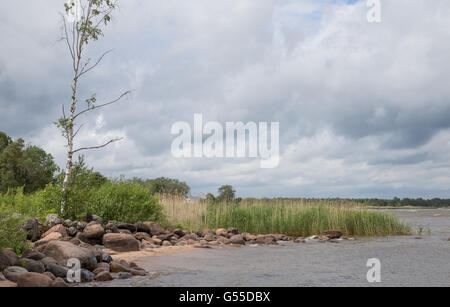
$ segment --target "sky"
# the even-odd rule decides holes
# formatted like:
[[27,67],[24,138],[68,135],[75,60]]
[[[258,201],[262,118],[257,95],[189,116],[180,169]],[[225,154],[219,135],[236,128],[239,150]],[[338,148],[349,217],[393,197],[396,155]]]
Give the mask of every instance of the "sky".
[[[96,93],[99,103],[106,102],[131,89],[133,94],[116,104],[83,117],[81,121],[84,125],[76,142],[78,146],[93,146],[118,136],[125,139],[101,150],[84,152],[87,164],[108,176],[154,178],[162,176],[179,179],[191,185],[193,195],[215,193],[222,184],[232,184],[240,197],[315,197],[388,198],[397,197],[450,198],[450,4],[449,0],[381,0],[381,23],[368,23],[366,1],[312,0],[122,0],[103,38],[88,48],[88,56],[95,59],[105,50],[114,49],[101,65],[80,82],[80,102]],[[61,167],[65,162],[64,140],[53,123],[61,116],[61,105],[70,103],[72,74],[70,56],[61,38],[60,21],[64,0],[0,0],[0,130],[15,138],[21,137],[51,153]],[[193,123],[194,113],[202,113],[204,121],[231,122],[280,122],[280,164],[274,169],[262,169],[258,159],[174,158],[171,153],[171,126],[178,121]]]

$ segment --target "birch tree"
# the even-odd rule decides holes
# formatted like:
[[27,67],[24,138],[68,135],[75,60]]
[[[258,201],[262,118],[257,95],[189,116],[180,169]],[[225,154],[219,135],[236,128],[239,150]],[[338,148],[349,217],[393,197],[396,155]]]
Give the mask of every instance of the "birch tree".
[[70,180],[73,167],[73,158],[75,154],[83,151],[103,148],[115,142],[121,140],[121,138],[114,138],[104,143],[86,147],[75,147],[75,139],[83,125],[78,123],[81,116],[87,113],[113,104],[119,101],[131,92],[127,91],[118,97],[107,102],[97,103],[96,94],[92,94],[89,98],[85,99],[83,104],[79,102],[78,86],[81,78],[85,76],[99,65],[105,56],[109,54],[111,50],[107,51],[101,55],[94,62],[86,56],[86,51],[89,43],[97,41],[103,34],[103,30],[111,20],[111,14],[117,6],[117,1],[107,0],[70,0],[64,6],[66,14],[62,14],[62,31],[63,35],[61,40],[64,41],[70,54],[73,72],[73,76],[71,90],[71,102],[66,112],[66,105],[62,104],[62,116],[56,123],[66,141],[67,155],[65,173],[63,184],[63,194],[61,208],[61,214],[64,215],[67,204],[67,192],[70,186]]

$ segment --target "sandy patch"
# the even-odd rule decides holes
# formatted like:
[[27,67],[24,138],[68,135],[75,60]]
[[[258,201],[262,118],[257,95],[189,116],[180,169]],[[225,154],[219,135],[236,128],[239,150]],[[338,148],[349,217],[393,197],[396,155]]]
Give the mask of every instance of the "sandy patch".
[[147,248],[140,251],[129,252],[121,253],[113,251],[108,249],[104,249],[105,252],[111,255],[112,258],[116,261],[123,259],[129,262],[133,262],[141,258],[152,256],[160,256],[178,253],[192,250],[195,248],[191,245],[192,246],[176,246],[156,248]]

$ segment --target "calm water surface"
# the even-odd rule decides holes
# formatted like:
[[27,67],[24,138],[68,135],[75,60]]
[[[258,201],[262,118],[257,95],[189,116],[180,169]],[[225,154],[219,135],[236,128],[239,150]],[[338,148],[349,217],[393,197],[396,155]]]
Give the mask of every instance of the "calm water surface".
[[381,275],[382,282],[376,286],[450,286],[450,213],[449,209],[426,209],[412,210],[382,210],[397,216],[403,221],[410,224],[415,231],[422,225],[424,230],[420,240],[415,236],[374,238],[338,243],[315,243],[297,244],[289,243],[279,246],[221,247],[210,249],[202,249],[178,254],[140,259],[137,263],[151,272],[150,276],[99,284],[103,286],[176,286],[187,287],[223,286],[227,287],[238,286],[263,287],[278,286],[374,286],[366,281],[367,268],[366,263],[369,258],[379,258],[382,265]]

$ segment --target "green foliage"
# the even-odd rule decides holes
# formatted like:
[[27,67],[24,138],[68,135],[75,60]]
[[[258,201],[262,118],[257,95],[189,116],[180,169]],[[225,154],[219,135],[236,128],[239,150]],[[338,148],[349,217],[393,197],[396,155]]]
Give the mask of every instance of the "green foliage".
[[140,221],[157,221],[162,219],[162,208],[156,197],[150,195],[148,189],[138,184],[118,180],[108,182],[101,187],[92,194],[87,211],[92,214],[98,215],[107,220],[113,220],[132,223]]
[[25,250],[29,248],[27,241],[26,242],[27,233],[21,228],[25,220],[25,216],[1,206],[0,207],[0,250],[4,248],[13,248],[17,254],[21,254]]
[[187,197],[190,191],[190,187],[187,184],[176,179],[172,179],[163,177],[159,177],[161,178],[142,180],[144,179],[135,178],[131,180],[131,182],[140,184],[148,189],[152,195],[158,194],[178,196],[182,196]]
[[231,185],[222,185],[218,190],[218,194],[219,194],[217,198],[218,201],[227,202],[232,202],[235,198],[235,192],[236,192]]
[[54,174],[58,169],[51,155],[46,153],[43,149],[35,146],[26,146],[23,139],[19,139],[13,143],[5,133],[0,133],[0,193],[5,193],[10,188],[24,187],[24,193],[30,193],[42,189],[54,179]]

